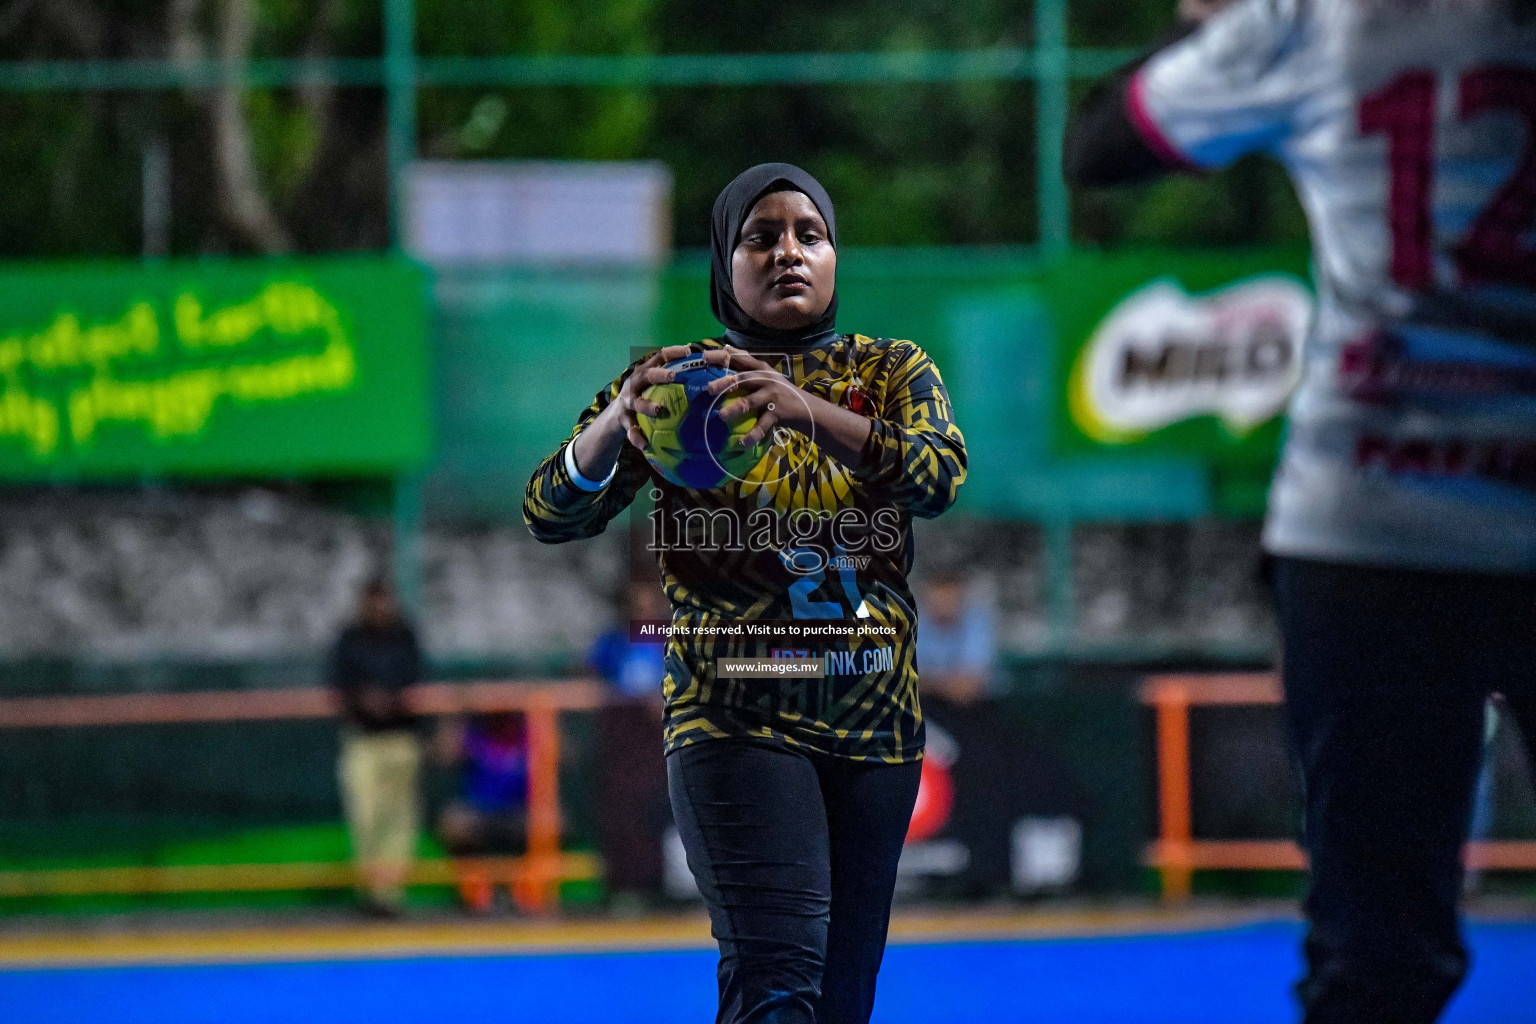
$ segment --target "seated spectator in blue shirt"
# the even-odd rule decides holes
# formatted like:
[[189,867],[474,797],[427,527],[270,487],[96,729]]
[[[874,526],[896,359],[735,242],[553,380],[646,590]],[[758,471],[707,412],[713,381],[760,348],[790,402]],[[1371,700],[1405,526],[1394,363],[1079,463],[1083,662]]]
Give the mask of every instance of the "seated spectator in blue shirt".
[[996,644],[993,612],[990,604],[975,595],[968,579],[956,571],[943,571],[931,577],[920,599],[917,660],[922,692],[964,703],[997,693],[995,676]]
[[457,719],[445,722],[436,742],[439,761],[459,768],[458,795],[439,816],[438,831],[443,845],[454,855],[522,852],[526,845],[529,763],[525,721],[519,713],[503,712],[474,717],[466,723]]
[[598,637],[588,655],[588,668],[623,696],[659,698],[665,671],[665,643],[636,643],[631,641],[629,627],[631,621],[671,622],[670,606],[658,582],[652,580],[628,582],[624,595],[622,620]]

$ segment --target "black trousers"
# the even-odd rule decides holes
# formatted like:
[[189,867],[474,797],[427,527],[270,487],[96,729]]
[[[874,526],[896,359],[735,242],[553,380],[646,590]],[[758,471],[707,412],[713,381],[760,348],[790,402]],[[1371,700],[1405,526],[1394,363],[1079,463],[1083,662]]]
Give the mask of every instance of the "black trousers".
[[1305,978],[1297,985],[1307,1024],[1427,1024],[1436,1018],[1468,969],[1457,910],[1462,878],[1460,850],[1467,833],[1482,746],[1485,699],[1501,692],[1525,735],[1528,753],[1536,751],[1536,578],[1390,570],[1281,559],[1272,566],[1282,634],[1287,723],[1299,758],[1305,795],[1305,841],[1311,860]]
[[897,866],[918,789],[920,763],[889,765],[832,758],[743,740],[720,739],[681,748],[667,757],[670,797],[689,865],[705,898],[720,951],[718,1024],[867,1024],[873,1007],[876,978],[883,955]]

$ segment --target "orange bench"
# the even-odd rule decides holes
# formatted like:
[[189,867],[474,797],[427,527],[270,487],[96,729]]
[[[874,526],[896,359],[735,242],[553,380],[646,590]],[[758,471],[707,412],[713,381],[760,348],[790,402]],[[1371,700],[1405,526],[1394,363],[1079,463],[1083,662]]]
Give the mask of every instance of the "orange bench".
[[[593,879],[602,873],[598,859],[590,855],[563,853],[560,848],[560,713],[595,709],[605,701],[606,689],[591,679],[568,680],[488,681],[422,684],[409,690],[410,705],[421,715],[439,715],[518,711],[526,715],[529,752],[528,848],[525,856],[424,862],[415,866],[410,881],[421,883],[506,881],[519,907],[541,913],[554,908],[561,881]],[[337,714],[332,693],[322,687],[189,693],[0,699],[0,729],[22,729],[326,718]],[[354,881],[350,866],[269,864],[113,868],[0,872],[0,896],[65,894],[240,890],[348,886]]]

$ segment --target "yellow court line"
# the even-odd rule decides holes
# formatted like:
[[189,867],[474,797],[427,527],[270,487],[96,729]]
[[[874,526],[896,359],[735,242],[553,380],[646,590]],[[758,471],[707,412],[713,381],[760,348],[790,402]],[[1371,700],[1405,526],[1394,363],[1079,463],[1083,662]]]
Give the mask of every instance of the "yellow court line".
[[[702,914],[630,921],[464,922],[305,925],[98,935],[50,934],[0,936],[0,970],[87,965],[179,964],[379,958],[409,956],[493,955],[679,950],[712,948],[708,922]],[[1103,936],[1193,931],[1273,920],[1286,912],[1274,909],[1161,910],[1120,908],[1049,911],[907,912],[892,917],[892,944]]]
[[0,969],[31,966],[109,963],[181,963],[349,959],[423,955],[548,953],[578,951],[702,948],[711,944],[707,919],[690,917],[629,922],[528,922],[360,923],[353,925],[305,925],[218,930],[96,935],[41,935],[0,937]]
[[1194,908],[1069,908],[1054,910],[912,912],[892,917],[889,940],[894,944],[959,942],[995,939],[1035,939],[1178,933],[1225,928],[1294,917],[1294,908],[1284,904],[1257,904],[1240,908],[1224,907]]
[[[241,892],[351,887],[358,881],[354,867],[350,862],[284,862],[261,864],[178,865],[0,871],[0,897],[63,895],[168,893],[215,891]],[[465,868],[476,868],[498,879],[523,874],[535,866],[536,860],[525,856],[418,860],[412,867],[409,878],[410,885],[453,885]],[[562,880],[587,880],[601,876],[601,861],[591,853],[567,852],[550,859],[547,866]]]

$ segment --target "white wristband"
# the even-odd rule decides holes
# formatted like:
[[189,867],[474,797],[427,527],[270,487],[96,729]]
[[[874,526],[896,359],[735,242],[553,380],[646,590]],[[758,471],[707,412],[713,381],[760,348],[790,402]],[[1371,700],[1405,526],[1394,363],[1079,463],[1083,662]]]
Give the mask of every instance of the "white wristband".
[[574,441],[566,445],[565,452],[565,465],[572,483],[579,489],[589,492],[596,492],[605,488],[613,479],[617,470],[617,460],[605,479],[600,482],[593,481],[580,473],[574,455]]

